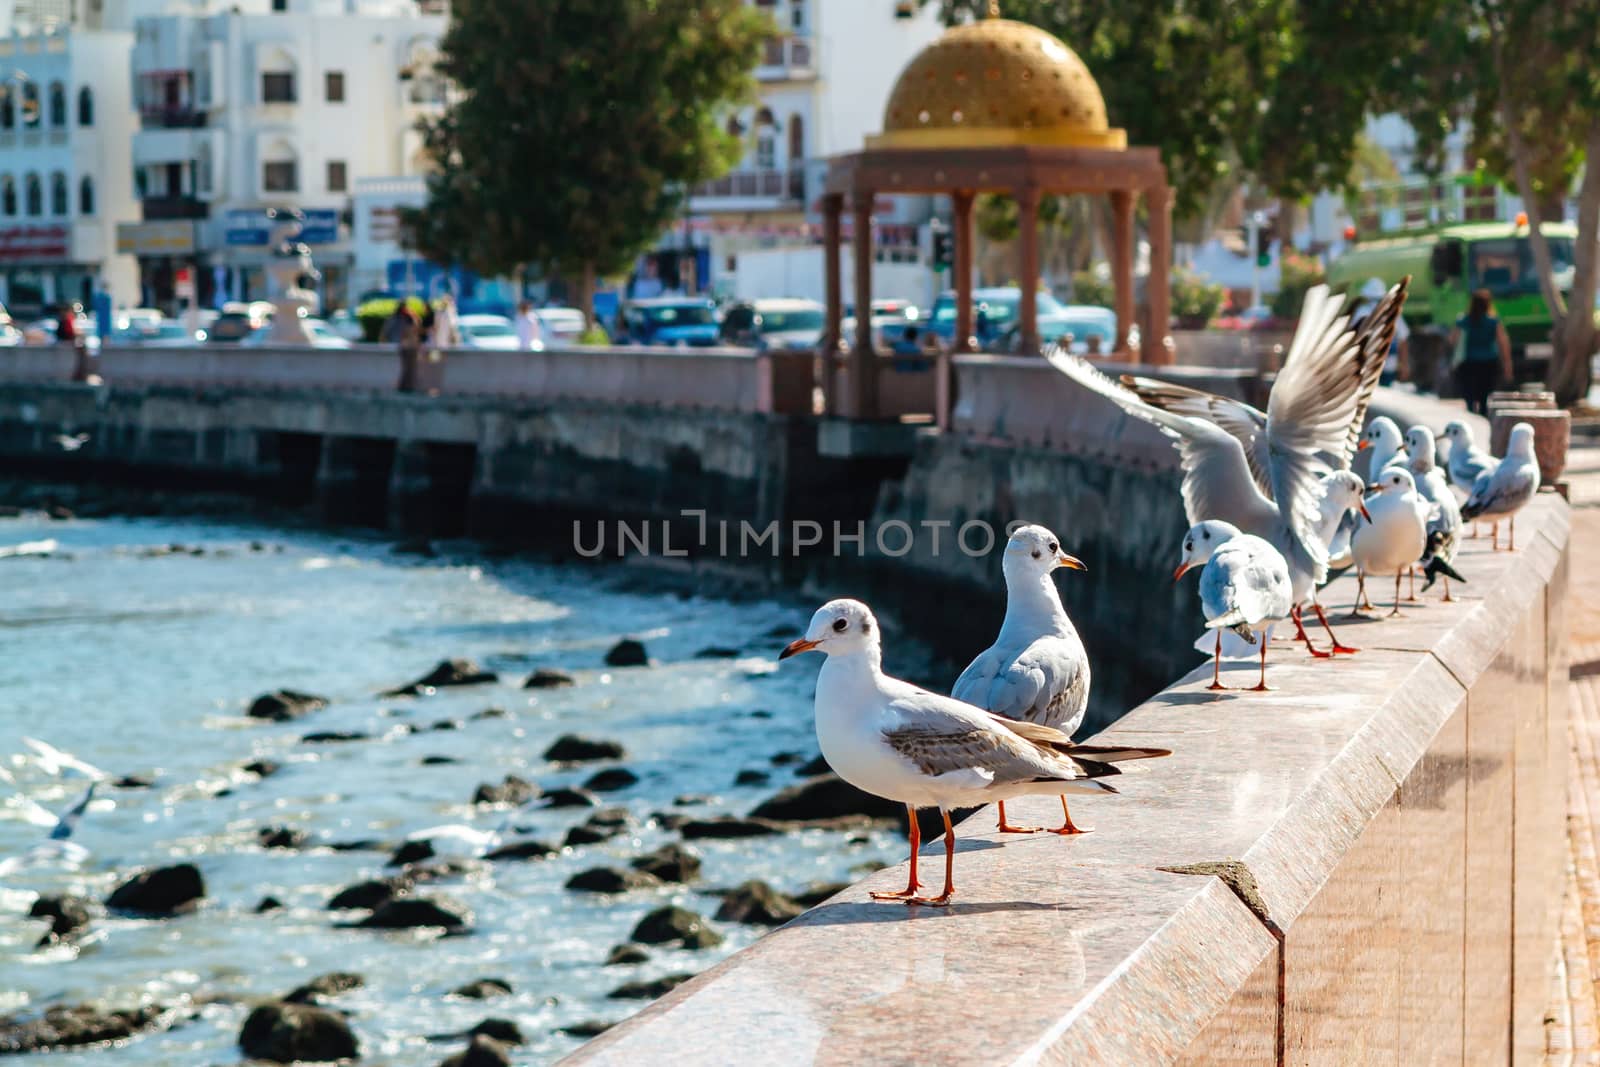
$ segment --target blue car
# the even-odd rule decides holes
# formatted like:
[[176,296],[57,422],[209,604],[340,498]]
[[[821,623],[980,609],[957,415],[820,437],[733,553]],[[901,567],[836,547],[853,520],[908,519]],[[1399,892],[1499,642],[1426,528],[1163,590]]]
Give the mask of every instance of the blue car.
[[711,347],[718,344],[720,317],[715,303],[707,298],[689,298],[677,297],[626,301],[618,312],[619,328],[616,343],[677,347]]

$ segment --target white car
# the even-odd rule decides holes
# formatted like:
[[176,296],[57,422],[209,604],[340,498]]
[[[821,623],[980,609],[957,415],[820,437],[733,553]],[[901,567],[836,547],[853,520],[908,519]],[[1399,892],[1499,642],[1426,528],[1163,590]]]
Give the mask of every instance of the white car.
[[573,308],[540,308],[535,310],[544,330],[544,342],[547,347],[576,345],[586,328],[585,318],[582,312]]
[[520,347],[515,327],[510,319],[498,315],[486,314],[469,314],[460,316],[457,324],[460,332],[463,347],[483,349],[515,350]]

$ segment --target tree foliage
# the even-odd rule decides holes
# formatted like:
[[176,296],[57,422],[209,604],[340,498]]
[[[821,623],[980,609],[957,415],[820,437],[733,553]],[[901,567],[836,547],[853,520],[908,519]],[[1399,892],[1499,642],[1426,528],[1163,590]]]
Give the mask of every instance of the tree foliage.
[[418,250],[441,262],[458,262],[489,276],[511,274],[530,262],[585,279],[584,311],[594,276],[620,272],[679,216],[688,187],[725,172],[742,154],[742,145],[723,128],[728,110],[750,97],[759,49],[773,27],[770,19],[737,0],[455,0],[449,29],[442,41],[440,72],[452,82],[453,100],[443,115],[423,124],[426,150],[436,169],[428,179],[428,205],[409,218]]

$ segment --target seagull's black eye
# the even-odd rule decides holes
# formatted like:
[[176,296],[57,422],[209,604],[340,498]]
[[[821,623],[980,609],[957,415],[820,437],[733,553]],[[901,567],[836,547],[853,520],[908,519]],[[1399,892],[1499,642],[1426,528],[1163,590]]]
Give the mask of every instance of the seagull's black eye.
[[1202,538],[1204,539],[1209,540],[1209,531],[1202,531]]
[[1053,554],[1059,552],[1059,546],[1057,542],[1052,541],[1049,546],[1049,551]]
[[1037,559],[1041,558],[1041,554],[1039,550],[1036,549],[1032,551],[1032,558]]
[[1192,552],[1194,547],[1193,542],[1188,540],[1185,544],[1185,552]]
[[833,626],[833,630],[836,632],[842,632],[848,628],[848,620],[844,618],[835,619]]

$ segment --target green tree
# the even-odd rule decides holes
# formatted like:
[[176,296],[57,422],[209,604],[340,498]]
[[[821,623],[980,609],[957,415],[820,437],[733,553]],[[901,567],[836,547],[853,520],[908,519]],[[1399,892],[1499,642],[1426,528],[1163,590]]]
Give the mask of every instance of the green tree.
[[723,129],[727,112],[753,94],[752,73],[764,40],[775,30],[770,19],[739,0],[454,0],[451,24],[441,44],[440,72],[452,83],[452,103],[439,118],[423,123],[426,150],[436,169],[428,179],[428,205],[409,219],[418,249],[440,262],[457,262],[485,275],[511,275],[531,261],[580,281],[580,306],[590,317],[596,276],[624,271],[680,214],[689,187],[725,172],[741,156],[742,144]]

